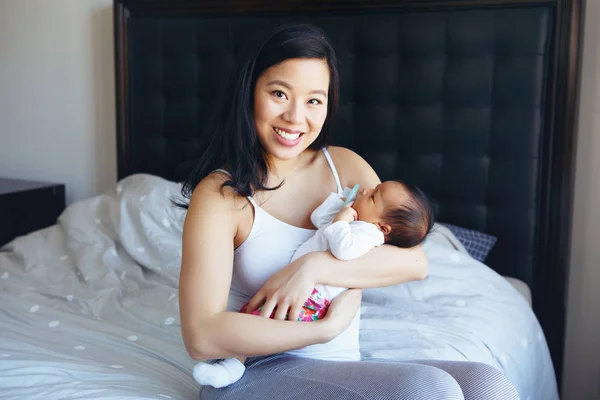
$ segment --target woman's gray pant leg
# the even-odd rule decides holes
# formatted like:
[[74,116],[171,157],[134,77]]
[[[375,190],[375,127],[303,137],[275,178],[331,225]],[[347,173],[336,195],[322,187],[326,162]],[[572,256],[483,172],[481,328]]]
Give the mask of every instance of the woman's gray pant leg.
[[417,364],[435,367],[443,370],[450,374],[459,384],[466,400],[519,400],[520,398],[516,389],[505,376],[502,372],[492,366],[486,364],[475,362],[439,361],[427,360],[415,361]]
[[201,390],[200,400],[224,399],[265,400],[309,399],[314,400],[352,400],[356,399],[381,400],[458,400],[465,399],[456,380],[448,373],[438,368],[422,364],[378,362],[338,362],[315,360],[284,355],[277,355],[247,362],[247,370],[241,380],[227,388],[217,389],[206,387]]

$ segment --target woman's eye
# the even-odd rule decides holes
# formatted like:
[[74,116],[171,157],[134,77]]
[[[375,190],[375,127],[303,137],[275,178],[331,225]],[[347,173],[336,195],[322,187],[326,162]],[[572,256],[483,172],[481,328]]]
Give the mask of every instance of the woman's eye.
[[276,90],[272,92],[276,97],[281,98],[286,98],[285,93],[281,92],[283,91]]
[[318,105],[323,103],[320,100],[316,99],[312,99],[308,101],[310,102],[309,103],[313,105]]

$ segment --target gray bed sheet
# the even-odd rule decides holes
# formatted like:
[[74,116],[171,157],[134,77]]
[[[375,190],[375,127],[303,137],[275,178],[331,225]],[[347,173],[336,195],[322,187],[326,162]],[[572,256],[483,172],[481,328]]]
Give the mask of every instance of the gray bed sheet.
[[[135,175],[125,179],[105,194],[71,204],[60,217],[57,225],[16,239],[0,250],[0,399],[197,399],[199,388],[191,374],[194,363],[185,351],[180,332],[177,291],[181,236],[184,212],[171,206],[168,198],[179,193],[179,185],[151,175]],[[487,363],[503,371],[518,390],[522,399],[558,399],[555,377],[544,335],[528,303],[506,280],[453,245],[441,230],[430,236],[425,245],[431,266],[427,280],[387,288],[365,290],[361,314],[361,350],[363,358],[404,360],[419,359],[467,360]]]

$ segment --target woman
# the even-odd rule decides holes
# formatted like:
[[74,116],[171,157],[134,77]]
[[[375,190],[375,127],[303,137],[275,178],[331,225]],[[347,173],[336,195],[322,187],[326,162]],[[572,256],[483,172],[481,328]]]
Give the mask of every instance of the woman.
[[[183,337],[187,351],[193,359],[266,356],[331,340],[349,326],[360,307],[360,289],[349,290],[335,299],[325,319],[309,323],[285,320],[285,314],[296,315],[316,284],[356,288],[382,287],[425,278],[428,262],[421,247],[406,250],[384,245],[353,261],[338,261],[328,253],[311,253],[287,265],[296,248],[315,232],[309,216],[330,192],[358,183],[363,187],[375,187],[380,181],[373,169],[357,154],[347,149],[327,146],[338,106],[339,80],[335,53],[322,31],[312,26],[296,25],[277,28],[255,49],[251,49],[239,66],[215,113],[202,156],[184,186],[183,194],[190,198],[184,227],[180,289],[180,308]],[[421,398],[425,399],[514,398],[507,395],[513,387],[493,367],[474,363],[427,363],[329,362],[278,355],[248,360],[245,377],[232,387],[220,389],[204,388],[200,398],[241,398],[246,399],[322,397],[337,398]],[[263,318],[237,312],[249,300],[248,313],[264,304],[261,315],[268,316],[275,310],[275,319]],[[499,385],[508,391],[494,393],[490,385]],[[477,382],[464,382],[474,376]]]

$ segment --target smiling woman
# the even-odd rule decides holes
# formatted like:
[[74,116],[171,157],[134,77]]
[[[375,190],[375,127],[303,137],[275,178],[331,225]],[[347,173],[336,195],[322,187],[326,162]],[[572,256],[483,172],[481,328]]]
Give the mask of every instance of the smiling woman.
[[[281,165],[273,182],[269,184],[268,164],[275,160],[286,160],[298,155],[308,148],[318,150],[328,143],[332,134],[332,122],[336,119],[339,97],[339,76],[337,58],[333,48],[322,30],[310,25],[298,24],[278,27],[271,32],[263,41],[247,47],[228,82],[229,86],[221,91],[219,100],[205,130],[203,151],[191,173],[183,183],[182,196],[189,198],[198,182],[216,169],[225,167],[231,175],[231,180],[225,182],[225,186],[233,187],[240,196],[250,196],[255,191],[271,190],[277,188],[285,174]],[[188,208],[187,202],[178,202],[179,207]]]
[[[310,322],[298,321],[296,317],[317,284],[346,288],[377,288],[423,279],[427,271],[427,261],[421,245],[407,249],[383,244],[356,258],[345,261],[334,258],[329,251],[312,251],[291,261],[297,249],[316,233],[310,214],[332,193],[342,193],[344,186],[377,187],[381,182],[372,167],[353,151],[328,145],[338,105],[338,76],[336,56],[324,32],[311,25],[285,25],[277,28],[258,46],[249,49],[235,71],[225,98],[212,115],[215,120],[206,134],[206,145],[197,165],[183,186],[183,194],[190,197],[183,233],[181,271],[179,285],[182,334],[189,355],[195,359],[239,359],[283,353],[331,342],[349,332],[356,322],[361,298],[360,290],[346,290],[333,299],[324,317]],[[324,382],[331,382],[346,393],[356,393],[357,380],[338,371],[353,367],[360,376],[374,370],[402,377],[406,368],[421,378],[379,384],[381,390],[398,398],[420,391],[426,399],[481,398],[481,390],[490,391],[491,380],[502,385],[504,400],[515,398],[516,392],[509,382],[492,368],[474,363],[467,366],[470,375],[478,378],[476,388],[468,390],[456,381],[464,374],[462,365],[390,365],[378,362],[327,365],[311,358],[305,369]],[[226,385],[207,376],[209,368],[200,363],[193,376],[203,384]],[[234,362],[224,370],[235,382],[244,372],[244,365]],[[304,377],[290,375],[290,384],[280,389],[291,393]],[[437,381],[442,390],[421,390],[419,381]],[[222,394],[205,385],[200,398],[218,398]],[[275,381],[270,372],[249,367],[249,376],[259,371],[260,379]],[[317,389],[316,397],[324,397],[328,384]],[[268,386],[257,397],[270,398]],[[261,316],[250,315],[261,304]],[[285,369],[291,365],[287,359],[279,365]]]
[[327,91],[329,87],[330,71],[326,60],[310,58],[308,59],[290,59],[268,68],[258,80],[256,85],[254,98],[255,112],[254,116],[259,141],[269,158],[275,158],[285,160],[295,157],[316,140],[327,117]]

